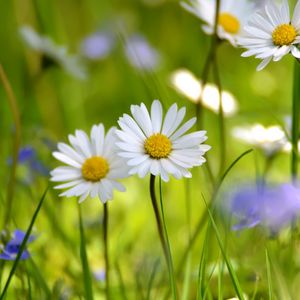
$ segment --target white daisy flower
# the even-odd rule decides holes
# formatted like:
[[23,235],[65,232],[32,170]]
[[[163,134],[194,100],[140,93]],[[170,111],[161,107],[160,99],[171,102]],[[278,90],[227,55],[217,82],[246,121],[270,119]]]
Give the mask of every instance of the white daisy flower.
[[115,147],[116,139],[115,132],[116,128],[111,128],[105,136],[104,126],[101,124],[99,125],[94,125],[91,130],[90,137],[82,130],[76,130],[75,135],[69,135],[70,146],[64,143],[58,143],[58,151],[53,153],[54,157],[67,165],[59,167],[51,171],[51,181],[58,182],[66,182],[60,185],[54,187],[57,189],[67,189],[60,196],[72,197],[73,196],[80,197],[79,203],[83,201],[89,196],[92,198],[98,197],[103,203],[113,198],[113,190],[115,189],[124,192],[126,188],[116,180],[128,177],[128,168],[122,159],[116,155]]
[[247,36],[239,40],[239,44],[248,50],[241,55],[244,57],[254,56],[257,58],[262,59],[262,61],[257,68],[258,71],[263,69],[271,60],[278,61],[286,54],[291,53],[295,58],[300,58],[300,50],[296,47],[300,42],[300,2],[298,0],[292,20],[290,17],[289,5],[287,0],[283,0],[282,4],[279,6],[273,1],[268,1],[264,8],[253,15],[245,29]]
[[[254,3],[250,3],[250,1],[246,0],[222,0],[220,6],[218,21],[218,38],[228,40],[233,46],[237,46],[237,42],[238,38],[244,34],[243,28],[247,21],[250,14],[254,12],[255,7]],[[210,35],[214,33],[214,28],[216,8],[216,0],[189,0],[190,4],[183,2],[180,4],[187,10],[198,17],[207,24],[202,27],[204,32]]]
[[87,78],[87,72],[85,67],[82,63],[77,55],[72,55],[68,54],[66,47],[57,45],[48,37],[40,35],[29,26],[22,26],[19,31],[21,37],[26,45],[32,49],[44,55],[48,58],[52,60],[64,69],[68,73],[79,79],[83,80]]
[[243,141],[260,149],[268,156],[270,156],[282,150],[285,150],[288,145],[288,140],[284,131],[280,126],[276,125],[265,127],[260,124],[255,124],[251,126],[239,127],[233,128],[232,133],[233,136]]
[[155,176],[160,175],[163,181],[169,181],[169,173],[178,179],[185,177],[189,178],[193,175],[187,170],[193,167],[202,165],[206,161],[203,155],[212,147],[201,144],[207,139],[206,135],[206,131],[198,131],[188,134],[184,134],[197,122],[195,117],[180,126],[186,113],[186,108],[177,109],[177,104],[173,104],[167,112],[163,121],[163,111],[161,103],[157,100],[152,103],[150,115],[144,104],[131,106],[132,117],[126,114],[121,117],[118,122],[122,130],[116,130],[116,134],[121,140],[115,144],[122,150],[118,154],[128,160],[127,163],[130,168],[129,175],[138,174],[141,178],[145,177],[148,172]]

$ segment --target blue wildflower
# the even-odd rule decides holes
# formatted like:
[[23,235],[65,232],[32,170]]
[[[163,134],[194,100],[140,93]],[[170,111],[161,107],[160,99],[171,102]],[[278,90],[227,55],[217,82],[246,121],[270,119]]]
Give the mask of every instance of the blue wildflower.
[[125,47],[125,53],[128,60],[131,65],[138,70],[151,71],[155,69],[159,66],[161,59],[159,52],[149,44],[147,40],[141,35],[136,34],[128,38]]
[[84,56],[89,59],[94,60],[98,60],[106,58],[109,55],[113,48],[115,43],[115,39],[114,39],[113,35],[108,32],[97,32],[89,36],[84,39],[81,45],[81,51]]
[[[26,234],[26,233],[18,229],[16,229],[13,234],[13,238],[6,244],[3,250],[0,254],[0,259],[5,260],[15,260],[16,257],[20,249],[22,243]],[[20,257],[21,260],[25,260],[29,258],[30,254],[28,250],[26,249],[25,248]],[[35,238],[35,236],[34,235],[30,235],[28,241],[27,240],[28,243],[32,242]]]
[[233,196],[230,202],[229,209],[232,215],[238,222],[231,228],[234,230],[238,230],[246,228],[251,228],[260,225],[275,233],[284,227],[293,223],[300,214],[300,189],[290,184],[281,184],[281,185],[270,187],[245,187],[237,191]]
[[106,276],[105,270],[101,269],[98,270],[93,272],[94,277],[97,281],[102,282],[106,281],[105,280]]

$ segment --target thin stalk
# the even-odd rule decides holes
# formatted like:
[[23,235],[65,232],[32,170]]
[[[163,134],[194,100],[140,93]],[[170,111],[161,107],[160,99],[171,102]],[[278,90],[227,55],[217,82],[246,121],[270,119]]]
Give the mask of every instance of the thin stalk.
[[299,61],[295,61],[294,68],[293,90],[292,107],[292,134],[291,132],[292,140],[291,163],[291,176],[293,181],[297,181],[298,169],[298,149],[299,127],[300,105],[300,66]]
[[15,130],[15,135],[13,144],[12,161],[11,171],[10,173],[7,191],[6,200],[6,210],[4,218],[4,222],[3,227],[7,226],[11,216],[12,207],[14,195],[14,190],[16,179],[16,172],[19,152],[21,136],[21,128],[20,115],[16,98],[10,83],[6,74],[1,64],[0,66],[0,79],[3,85],[12,114],[14,122]]
[[151,174],[150,181],[150,194],[153,208],[156,220],[157,227],[161,244],[162,246],[168,269],[169,275],[170,284],[172,288],[173,298],[173,299],[177,299],[176,289],[175,284],[173,266],[170,250],[167,239],[165,236],[166,233],[163,225],[158,206],[156,197],[155,188],[155,176]]
[[223,108],[222,97],[222,89],[221,82],[218,65],[216,55],[215,55],[213,63],[213,71],[216,84],[218,89],[219,99],[219,111],[218,115],[219,123],[219,127],[220,147],[220,160],[219,175],[221,175],[222,174],[225,167],[226,157],[226,135],[225,120]]
[[110,285],[109,277],[110,271],[109,257],[108,244],[108,222],[109,218],[108,209],[107,203],[104,203],[104,208],[103,227],[103,237],[104,247],[105,267],[105,288],[106,298],[107,300],[110,299],[109,289]]

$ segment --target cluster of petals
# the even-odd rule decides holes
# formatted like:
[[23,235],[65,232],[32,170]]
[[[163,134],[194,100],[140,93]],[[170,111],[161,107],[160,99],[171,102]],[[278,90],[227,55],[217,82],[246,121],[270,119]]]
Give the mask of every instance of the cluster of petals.
[[[58,143],[58,151],[53,153],[53,157],[67,165],[58,167],[51,172],[51,180],[55,182],[66,182],[54,187],[57,189],[68,189],[59,195],[70,197],[74,196],[79,197],[79,202],[83,201],[89,196],[92,198],[98,197],[103,203],[113,198],[113,190],[125,191],[124,186],[117,180],[128,176],[128,170],[122,159],[116,155],[116,148],[115,146],[116,140],[114,127],[109,130],[105,136],[104,125],[101,124],[92,126],[90,137],[83,130],[76,130],[75,135],[69,135],[69,141],[71,146],[65,143]],[[84,168],[89,168],[90,175],[85,175]]]
[[248,49],[242,55],[243,57],[254,56],[263,61],[258,65],[257,70],[262,70],[271,60],[278,61],[287,54],[290,53],[295,57],[299,59],[300,57],[300,51],[298,48],[300,41],[300,1],[298,1],[294,10],[293,16],[291,19],[289,5],[287,0],[283,0],[280,6],[274,1],[269,1],[249,19],[248,25],[244,28],[246,35],[239,39],[239,43],[242,47]]
[[[177,104],[173,104],[168,110],[164,118],[162,104],[156,99],[152,104],[150,114],[144,104],[131,106],[131,111],[132,117],[125,113],[118,121],[121,130],[117,130],[116,133],[121,141],[116,144],[122,150],[118,154],[125,158],[130,168],[129,175],[137,174],[142,178],[147,174],[160,175],[163,181],[169,181],[169,174],[171,174],[176,178],[186,177],[188,178],[192,176],[189,169],[195,166],[199,166],[206,161],[203,156],[210,148],[210,146],[202,144],[207,138],[206,131],[197,131],[186,134],[187,131],[192,128],[196,121],[195,117],[181,125],[186,112],[185,108],[178,109]],[[153,149],[147,150],[147,141],[153,141]],[[155,145],[155,140],[162,141],[160,145]],[[163,143],[165,148],[160,148]]]

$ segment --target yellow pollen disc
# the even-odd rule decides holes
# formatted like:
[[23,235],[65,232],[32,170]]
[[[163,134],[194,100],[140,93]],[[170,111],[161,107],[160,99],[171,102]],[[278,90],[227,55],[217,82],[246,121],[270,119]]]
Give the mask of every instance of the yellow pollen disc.
[[165,135],[158,133],[151,136],[145,141],[144,146],[145,152],[151,156],[149,157],[156,159],[167,158],[170,153],[172,149],[172,143]]
[[86,160],[82,166],[82,175],[85,180],[95,182],[99,181],[103,178],[105,177],[109,170],[109,166],[106,160],[102,157],[98,156],[96,156],[86,159]]
[[297,33],[294,27],[290,24],[283,24],[276,27],[272,34],[272,38],[274,45],[279,46],[290,45],[295,41],[297,34]]
[[240,27],[240,23],[238,19],[234,16],[229,13],[221,13],[219,16],[219,25],[221,25],[226,32],[233,34],[237,34],[239,31]]

